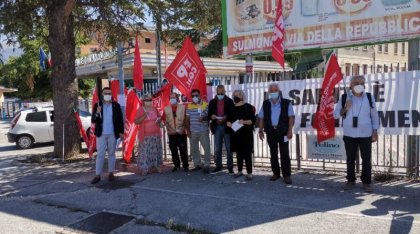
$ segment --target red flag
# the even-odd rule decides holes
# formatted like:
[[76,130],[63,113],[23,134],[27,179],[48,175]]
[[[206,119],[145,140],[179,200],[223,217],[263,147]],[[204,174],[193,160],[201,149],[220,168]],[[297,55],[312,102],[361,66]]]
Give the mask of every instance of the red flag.
[[76,118],[79,129],[83,139],[88,149],[89,149],[89,140],[86,133],[85,128],[84,130],[80,117],[80,115],[75,109],[74,114]]
[[175,86],[181,93],[189,99],[191,99],[191,90],[196,89],[201,89],[203,81],[205,84],[205,74],[207,73],[206,69],[201,61],[199,56],[193,44],[188,36],[184,41],[183,45],[181,49],[171,64],[167,69],[164,75],[167,80]]
[[279,0],[279,1],[277,5],[277,11],[275,24],[273,37],[272,38],[272,56],[283,68],[284,69],[285,68],[284,51],[284,41],[285,31],[284,26],[282,4],[282,0]]
[[162,116],[164,108],[164,107],[169,105],[170,103],[171,84],[167,84],[164,86],[157,92],[153,95],[152,105],[158,110],[161,116]]
[[[93,157],[92,156],[96,148],[96,137],[94,133],[95,131],[95,124],[92,123],[89,129],[90,129],[88,138],[89,144],[88,149],[89,157]],[[98,94],[97,92],[97,88],[95,88],[93,92],[92,103],[92,114],[94,109],[95,104],[99,102]]]
[[134,56],[133,75],[133,79],[135,88],[140,91],[141,90],[143,89],[143,84],[144,76],[140,54],[138,42],[138,35],[136,35],[135,48]]
[[139,129],[138,125],[134,123],[134,120],[137,112],[140,107],[141,103],[134,89],[130,89],[127,94],[126,109],[126,114],[124,126],[123,152],[123,157],[126,163],[129,163],[132,155],[132,151],[135,144],[137,133]]
[[335,121],[333,116],[334,106],[334,97],[333,99],[334,86],[337,84],[343,79],[340,67],[339,67],[336,55],[333,53],[331,53],[327,61],[326,67],[326,71],[323,82],[321,91],[321,95],[319,107],[315,115],[314,126],[317,130],[317,139],[319,143],[334,137],[335,135]]
[[[120,92],[119,80],[117,79],[112,78],[110,83],[110,87],[112,94],[113,99],[117,101],[118,100],[118,96]],[[128,91],[127,87],[124,87],[124,94],[127,95]]]

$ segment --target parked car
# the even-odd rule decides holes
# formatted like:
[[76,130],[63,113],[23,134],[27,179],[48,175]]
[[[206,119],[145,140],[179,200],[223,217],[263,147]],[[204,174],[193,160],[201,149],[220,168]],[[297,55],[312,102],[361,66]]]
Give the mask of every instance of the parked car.
[[[26,108],[19,111],[16,116],[12,119],[11,123],[10,128],[7,134],[9,143],[16,143],[17,147],[21,149],[27,149],[32,147],[34,143],[49,142],[54,141],[54,111],[53,107],[41,107],[37,108]],[[84,129],[88,129],[91,124],[91,116],[89,112],[80,111],[79,112]]]

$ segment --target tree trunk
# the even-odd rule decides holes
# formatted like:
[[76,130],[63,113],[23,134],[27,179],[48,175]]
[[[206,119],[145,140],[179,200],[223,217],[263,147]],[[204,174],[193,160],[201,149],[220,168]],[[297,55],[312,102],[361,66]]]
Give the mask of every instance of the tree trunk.
[[49,26],[49,30],[48,43],[52,58],[52,82],[53,94],[54,116],[54,153],[56,157],[70,158],[79,152],[80,134],[73,111],[78,105],[78,88],[75,67],[75,41],[73,23],[74,19],[72,13],[76,0],[47,0],[47,14]]

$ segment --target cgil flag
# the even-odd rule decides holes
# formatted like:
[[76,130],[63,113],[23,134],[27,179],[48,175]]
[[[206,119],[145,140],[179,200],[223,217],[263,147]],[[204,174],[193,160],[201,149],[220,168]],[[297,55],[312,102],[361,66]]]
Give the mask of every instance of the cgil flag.
[[194,89],[199,89],[202,94],[206,93],[206,74],[207,72],[190,38],[188,36],[184,41],[181,49],[167,69],[164,75],[168,82],[172,84],[185,96],[191,101],[191,91]]
[[160,116],[162,116],[164,108],[170,104],[170,97],[172,85],[170,84],[166,84],[157,92],[153,95],[152,104],[158,111],[160,114]]
[[340,67],[337,60],[335,53],[331,52],[327,57],[326,70],[322,84],[321,95],[319,106],[317,111],[315,114],[314,124],[314,128],[317,129],[317,137],[318,143],[335,137],[335,121],[333,116],[334,108],[334,99],[333,94],[335,85],[339,83],[343,78]]
[[[88,132],[88,142],[89,140],[88,153],[90,158],[92,157],[94,152],[95,152],[96,146],[96,137],[94,133],[95,131],[95,124],[93,123],[92,122]],[[98,88],[97,90],[96,86],[93,92],[92,103],[92,108],[91,112],[92,114],[94,109],[95,104],[99,102],[98,92]]]
[[284,49],[285,51],[284,45],[284,41],[285,33],[283,17],[282,0],[279,0],[278,3],[277,8],[276,19],[274,29],[274,33],[272,39],[272,57],[282,66],[283,70],[285,68]]
[[138,42],[138,35],[136,35],[135,47],[134,56],[133,75],[134,87],[139,91],[143,90],[144,76],[142,65],[142,64],[139,47]]
[[138,130],[139,130],[139,125],[135,124],[134,121],[137,112],[141,105],[141,101],[138,97],[135,89],[130,89],[128,92],[126,102],[126,113],[124,125],[124,129],[123,150],[123,157],[125,162],[128,163],[130,162]]

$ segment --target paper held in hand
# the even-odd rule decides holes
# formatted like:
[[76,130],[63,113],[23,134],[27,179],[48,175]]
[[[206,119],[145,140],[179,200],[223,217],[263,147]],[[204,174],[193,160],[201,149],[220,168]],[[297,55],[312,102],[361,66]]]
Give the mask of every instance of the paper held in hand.
[[231,127],[235,132],[239,130],[243,125],[244,124],[240,124],[238,119],[237,121],[236,119],[236,121],[232,123],[232,127]]

